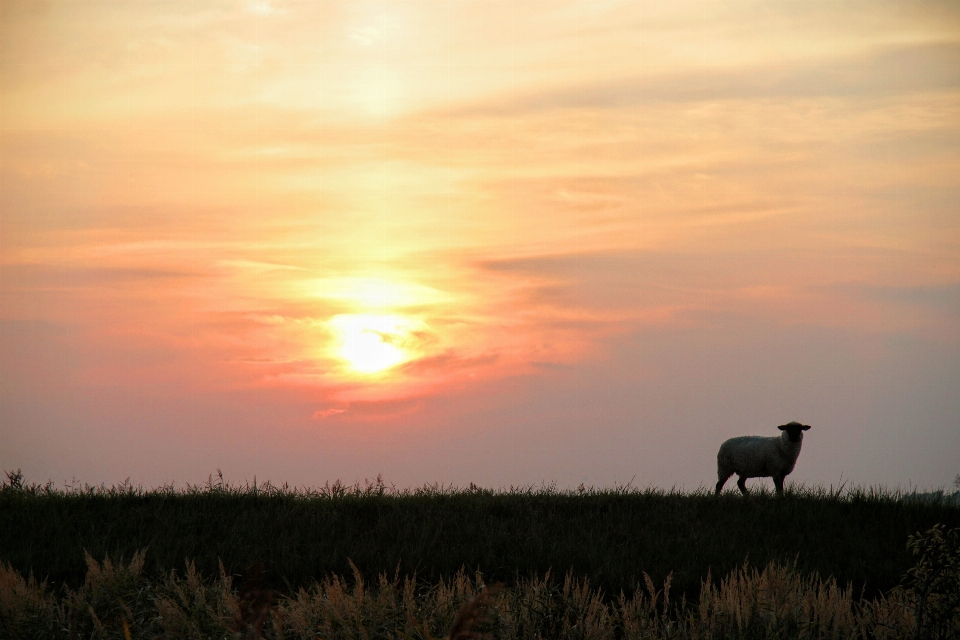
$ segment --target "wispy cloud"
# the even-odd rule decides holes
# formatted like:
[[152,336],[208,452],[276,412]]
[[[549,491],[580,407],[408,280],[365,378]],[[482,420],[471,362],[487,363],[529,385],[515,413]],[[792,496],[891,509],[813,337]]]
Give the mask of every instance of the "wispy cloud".
[[503,96],[500,101],[480,102],[453,110],[449,115],[506,115],[553,109],[631,109],[663,103],[696,103],[726,100],[771,100],[829,98],[844,98],[870,100],[919,92],[951,92],[960,90],[960,42],[951,41],[883,48],[867,54],[824,57],[793,64],[777,63],[759,63],[728,68],[706,67],[694,71],[683,69],[668,73],[654,70],[646,74],[610,80],[598,83],[585,79],[573,86],[536,92],[520,92]]

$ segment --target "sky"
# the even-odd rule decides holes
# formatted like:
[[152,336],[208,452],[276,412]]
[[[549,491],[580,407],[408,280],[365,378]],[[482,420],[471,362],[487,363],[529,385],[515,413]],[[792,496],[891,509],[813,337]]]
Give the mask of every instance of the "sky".
[[692,490],[716,483],[716,450],[728,436],[780,434],[776,426],[795,420],[811,425],[790,484],[928,489],[951,486],[960,469],[960,9],[952,2],[459,1],[289,2],[11,2],[0,3],[0,467],[38,483],[198,484],[219,470],[228,481],[314,486],[382,477],[388,485],[661,487]]

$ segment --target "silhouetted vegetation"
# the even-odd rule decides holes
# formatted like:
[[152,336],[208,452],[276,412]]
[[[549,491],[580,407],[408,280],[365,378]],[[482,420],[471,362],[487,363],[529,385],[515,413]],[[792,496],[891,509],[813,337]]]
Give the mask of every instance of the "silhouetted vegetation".
[[333,575],[360,575],[369,581],[383,574],[435,583],[460,571],[482,571],[487,580],[513,585],[533,576],[572,574],[611,595],[643,588],[643,572],[660,584],[671,574],[673,594],[696,598],[705,575],[727,576],[744,564],[765,568],[771,561],[809,575],[818,572],[871,597],[894,588],[912,564],[907,537],[939,523],[951,528],[960,526],[960,509],[938,494],[921,498],[874,490],[793,489],[782,500],[760,490],[745,498],[731,493],[716,498],[705,491],[688,494],[627,487],[560,491],[547,487],[493,491],[474,487],[459,489],[436,486],[397,491],[379,480],[351,488],[336,484],[310,490],[269,486],[230,486],[212,478],[205,486],[144,490],[129,485],[64,489],[24,484],[22,477],[10,473],[0,494],[0,559],[22,575],[78,588],[89,571],[84,556],[126,558],[146,549],[144,571],[157,576],[190,560],[203,575],[218,575],[221,564],[228,575],[239,575],[254,563],[264,562],[271,587],[288,594]]
[[916,564],[904,575],[903,584],[876,598],[859,598],[851,587],[772,562],[761,571],[743,565],[715,584],[708,574],[695,601],[671,593],[672,575],[660,587],[644,572],[642,589],[612,597],[569,572],[563,580],[533,577],[520,579],[508,588],[484,587],[482,576],[461,571],[433,585],[382,575],[371,585],[355,567],[351,581],[334,575],[280,598],[263,583],[264,565],[254,563],[237,582],[221,568],[215,579],[204,578],[189,561],[183,574],[171,571],[151,580],[144,572],[144,552],[136,553],[129,562],[97,561],[87,555],[87,573],[81,587],[53,590],[0,564],[0,633],[4,638],[189,639],[227,638],[271,639],[358,638],[404,640],[554,639],[699,639],[888,638],[944,639],[960,637],[960,530],[946,530],[939,525],[908,540]]

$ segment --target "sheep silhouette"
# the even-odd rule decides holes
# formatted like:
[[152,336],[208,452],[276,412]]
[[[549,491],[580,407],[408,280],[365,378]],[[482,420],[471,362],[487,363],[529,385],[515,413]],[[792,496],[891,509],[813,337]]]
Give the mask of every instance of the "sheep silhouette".
[[797,422],[791,422],[778,427],[782,432],[780,436],[769,437],[755,436],[745,436],[728,439],[721,446],[717,455],[718,467],[718,480],[715,493],[719,494],[728,478],[735,473],[740,477],[737,484],[743,494],[747,496],[746,480],[750,478],[765,477],[772,477],[779,497],[783,495],[783,479],[793,471],[800,452],[803,438],[803,432],[812,427]]

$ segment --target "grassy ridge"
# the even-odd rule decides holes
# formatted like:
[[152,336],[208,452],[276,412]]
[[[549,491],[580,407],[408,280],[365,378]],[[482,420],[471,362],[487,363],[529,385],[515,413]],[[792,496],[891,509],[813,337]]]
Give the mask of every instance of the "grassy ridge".
[[331,574],[352,575],[351,560],[368,580],[382,573],[434,581],[454,575],[460,569],[481,570],[488,580],[515,583],[519,578],[571,572],[610,594],[634,591],[646,571],[658,583],[673,571],[673,590],[694,597],[709,569],[714,577],[730,574],[748,559],[753,567],[775,562],[795,564],[799,571],[829,576],[874,595],[894,587],[913,562],[906,548],[907,536],[940,523],[952,528],[960,526],[960,509],[942,503],[907,501],[890,494],[854,491],[835,497],[814,489],[791,493],[781,500],[766,494],[748,496],[667,493],[655,490],[614,489],[574,493],[547,489],[498,492],[434,488],[397,492],[375,484],[347,489],[335,486],[311,492],[212,486],[184,491],[164,490],[143,491],[129,487],[61,491],[40,487],[5,487],[0,494],[0,559],[22,575],[32,574],[55,584],[81,585],[87,570],[83,554],[131,558],[137,550],[148,549],[145,570],[156,574],[192,560],[205,575],[217,575],[221,560],[228,573],[238,574],[254,562],[264,561],[281,592],[308,585]]

